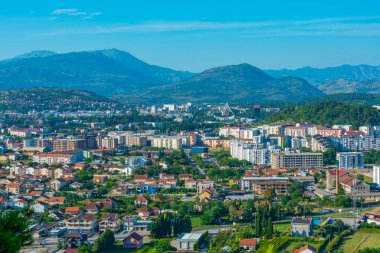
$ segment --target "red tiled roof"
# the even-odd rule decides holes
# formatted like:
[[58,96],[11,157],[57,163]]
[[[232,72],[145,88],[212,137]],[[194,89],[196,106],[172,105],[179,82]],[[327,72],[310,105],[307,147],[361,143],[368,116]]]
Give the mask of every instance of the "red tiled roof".
[[257,242],[257,240],[252,238],[253,239],[241,239],[239,243],[240,246],[256,246]]

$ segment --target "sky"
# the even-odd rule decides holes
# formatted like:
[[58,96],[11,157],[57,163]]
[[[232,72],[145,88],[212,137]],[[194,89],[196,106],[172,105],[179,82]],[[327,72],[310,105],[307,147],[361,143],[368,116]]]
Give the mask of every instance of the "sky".
[[60,53],[115,48],[126,51],[149,63],[179,70],[185,70],[197,72],[213,67],[232,64],[247,63],[265,69],[296,68],[306,66],[319,67],[336,66],[344,64],[359,64],[380,65],[380,1],[371,0],[211,0],[33,0],[0,0],[0,59],[7,59],[33,50],[50,50]]

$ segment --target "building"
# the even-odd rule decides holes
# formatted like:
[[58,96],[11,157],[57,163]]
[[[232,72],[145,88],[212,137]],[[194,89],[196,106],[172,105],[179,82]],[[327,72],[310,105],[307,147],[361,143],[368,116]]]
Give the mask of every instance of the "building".
[[138,249],[142,247],[143,245],[143,237],[139,234],[135,232],[131,232],[127,237],[123,239],[123,248],[126,249]]
[[321,151],[323,152],[331,148],[332,148],[331,141],[331,140],[326,137],[324,137],[321,135],[315,135],[311,137],[310,146],[310,147],[312,151]]
[[313,235],[313,218],[305,217],[294,217],[292,220],[291,224],[292,228],[292,236],[304,236],[309,237]]
[[202,139],[203,144],[208,146],[212,148],[230,148],[231,142],[231,140],[229,139],[221,139],[218,137],[206,137],[208,138],[203,138],[203,141]]
[[317,250],[313,247],[309,245],[306,245],[302,247],[294,250],[294,253],[315,253],[316,251]]
[[251,143],[247,143],[239,141],[235,139],[231,141],[230,152],[231,156],[240,160],[246,160],[252,163],[253,164],[262,165],[269,164],[271,160],[271,156],[273,152],[274,153],[280,152],[280,149],[273,146],[266,147],[264,144]]
[[82,214],[75,217],[72,217],[65,220],[66,227],[67,231],[72,232],[87,234],[92,234],[97,231],[96,230],[98,226],[97,220],[96,219],[93,215],[89,214]]
[[55,139],[53,142],[53,151],[56,152],[72,151],[79,150],[85,150],[87,147],[87,141],[84,139]]
[[266,191],[264,190],[273,189],[277,195],[286,194],[289,187],[290,187],[291,183],[288,177],[243,177],[241,180],[241,184],[242,190],[248,191],[252,191],[259,194],[262,194]]
[[373,166],[373,183],[374,183],[378,185],[380,185],[380,166]]
[[340,152],[342,153],[337,153],[337,157],[338,165],[340,169],[363,169],[364,167],[364,157],[363,153],[359,152]]
[[155,136],[151,138],[151,145],[154,147],[160,148],[175,149],[181,149],[183,145],[183,138],[187,138],[188,137],[174,136]]
[[118,139],[116,138],[111,137],[107,136],[107,137],[102,138],[101,143],[101,148],[106,149],[117,149],[119,145],[118,143]]
[[241,128],[239,127],[234,127],[227,126],[219,128],[219,136],[222,136],[227,138],[229,137],[240,138],[240,132]]
[[257,240],[256,238],[252,238],[250,239],[240,239],[239,244],[239,246],[243,248],[245,250],[251,251],[256,250],[257,246]]
[[38,154],[33,156],[33,161],[38,163],[41,164],[46,163],[50,165],[55,164],[74,164],[80,161],[80,159],[78,159],[79,155],[75,154],[64,154],[53,153],[49,154]]
[[303,138],[307,136],[308,134],[308,127],[302,126],[290,126],[285,128],[284,133],[286,136],[297,137],[303,137]]
[[178,238],[177,240],[179,245],[179,250],[193,250],[194,248],[194,244],[199,243],[200,240],[202,236],[202,234],[198,233],[182,233]]
[[271,161],[272,167],[273,169],[288,168],[319,168],[323,167],[323,154],[319,153],[277,153],[271,155]]

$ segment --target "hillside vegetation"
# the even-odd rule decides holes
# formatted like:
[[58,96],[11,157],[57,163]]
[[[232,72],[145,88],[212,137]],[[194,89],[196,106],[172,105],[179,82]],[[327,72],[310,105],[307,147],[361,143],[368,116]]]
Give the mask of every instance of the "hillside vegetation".
[[304,106],[297,106],[286,109],[267,117],[265,121],[269,123],[278,122],[288,123],[305,122],[331,126],[335,124],[351,124],[355,127],[363,125],[377,125],[380,121],[380,111],[372,107],[356,104],[350,104],[335,102],[322,102]]

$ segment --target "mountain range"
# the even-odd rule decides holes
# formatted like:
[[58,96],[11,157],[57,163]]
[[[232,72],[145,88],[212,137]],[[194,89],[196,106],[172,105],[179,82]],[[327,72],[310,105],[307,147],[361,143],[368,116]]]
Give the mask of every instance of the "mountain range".
[[126,52],[115,49],[66,53],[57,53],[50,51],[36,51],[24,54],[14,58],[0,61],[0,89],[26,88],[39,86],[88,90],[103,95],[130,102],[217,102],[286,101],[320,96],[324,94],[345,93],[380,93],[380,67],[364,65],[353,66],[349,65],[319,69],[308,67],[291,70],[286,69],[278,70],[261,70],[248,64],[231,65],[214,68],[198,73],[174,70],[146,63]]
[[369,93],[380,94],[380,66],[359,65],[355,66],[349,65],[343,65],[338,67],[318,68],[307,67],[291,70],[287,69],[275,70],[266,70],[267,73],[275,77],[281,77],[290,75],[298,76],[303,78],[326,94],[347,93]]

